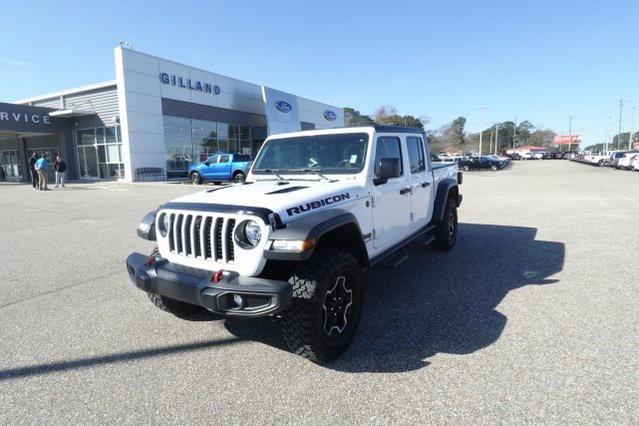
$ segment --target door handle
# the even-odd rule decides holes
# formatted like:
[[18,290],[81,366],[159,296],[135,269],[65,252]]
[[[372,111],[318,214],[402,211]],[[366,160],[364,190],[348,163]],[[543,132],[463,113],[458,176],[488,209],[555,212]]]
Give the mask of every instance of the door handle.
[[424,188],[430,185],[430,182],[423,182],[421,185],[422,188]]
[[400,190],[400,194],[403,195],[408,193],[412,193],[412,189],[409,187],[405,188],[404,188]]

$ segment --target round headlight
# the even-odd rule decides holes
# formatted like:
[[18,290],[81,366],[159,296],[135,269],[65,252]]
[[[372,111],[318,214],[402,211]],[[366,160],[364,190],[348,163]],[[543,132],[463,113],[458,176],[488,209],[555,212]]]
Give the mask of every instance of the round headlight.
[[162,237],[166,237],[167,236],[170,225],[169,221],[169,217],[167,214],[163,213],[160,217],[158,222],[158,226],[160,233]]
[[253,246],[257,246],[261,239],[261,229],[256,222],[251,220],[247,222],[244,228],[244,234],[248,243],[249,243]]

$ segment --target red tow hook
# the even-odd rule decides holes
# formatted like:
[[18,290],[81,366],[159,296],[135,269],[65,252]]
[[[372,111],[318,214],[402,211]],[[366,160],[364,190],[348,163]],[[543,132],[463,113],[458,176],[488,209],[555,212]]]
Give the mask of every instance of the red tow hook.
[[218,283],[222,280],[223,276],[223,270],[219,270],[215,272],[212,277],[211,280],[213,283]]

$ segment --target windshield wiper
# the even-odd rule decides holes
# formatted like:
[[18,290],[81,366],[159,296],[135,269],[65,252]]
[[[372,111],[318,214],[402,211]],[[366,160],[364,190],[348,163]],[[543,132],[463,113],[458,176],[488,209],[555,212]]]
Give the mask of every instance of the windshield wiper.
[[266,168],[264,169],[256,169],[253,171],[258,172],[264,172],[272,174],[280,181],[285,181],[287,180],[280,175],[281,170],[277,169],[270,169]]
[[290,169],[289,171],[293,173],[309,173],[318,175],[321,178],[325,180],[329,180],[330,182],[330,179],[323,174],[322,173],[323,170],[320,168],[301,168],[299,169]]

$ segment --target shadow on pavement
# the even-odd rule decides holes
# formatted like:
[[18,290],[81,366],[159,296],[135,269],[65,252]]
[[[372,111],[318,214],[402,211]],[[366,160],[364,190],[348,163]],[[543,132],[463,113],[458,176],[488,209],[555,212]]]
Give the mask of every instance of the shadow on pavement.
[[[490,345],[500,337],[508,319],[495,309],[509,291],[528,285],[552,284],[558,281],[547,278],[563,269],[565,248],[563,243],[535,240],[536,228],[470,224],[461,224],[457,246],[452,252],[442,253],[419,247],[411,248],[408,260],[395,269],[375,268],[365,273],[365,306],[357,336],[349,350],[326,368],[347,372],[399,372],[415,370],[428,365],[427,359],[438,353],[468,354]],[[275,321],[266,318],[253,320],[225,320],[225,326],[236,338],[216,340],[123,352],[67,361],[52,362],[10,369],[0,370],[0,381],[167,355],[215,348],[248,340],[261,342],[287,351]],[[211,314],[203,314],[190,319],[194,321],[212,321],[220,318]]]
[[[348,351],[327,368],[348,372],[400,372],[418,369],[429,364],[427,359],[438,353],[469,354],[493,344],[500,336],[508,318],[495,309],[509,292],[522,286],[551,284],[559,281],[547,278],[563,269],[565,253],[564,243],[536,241],[536,228],[473,224],[460,224],[460,235],[456,246],[451,252],[441,253],[420,247],[410,248],[408,260],[395,269],[377,267],[365,273],[365,305],[357,336]],[[227,329],[239,338],[259,341],[280,348],[284,348],[274,323],[267,321],[233,321],[227,320],[225,324]]]
[[240,343],[241,339],[232,338],[228,339],[215,340],[154,348],[125,352],[66,361],[53,362],[10,369],[0,370],[0,381],[53,373],[60,371],[75,370],[105,364],[110,364],[154,357],[192,351],[210,349],[215,347]]

